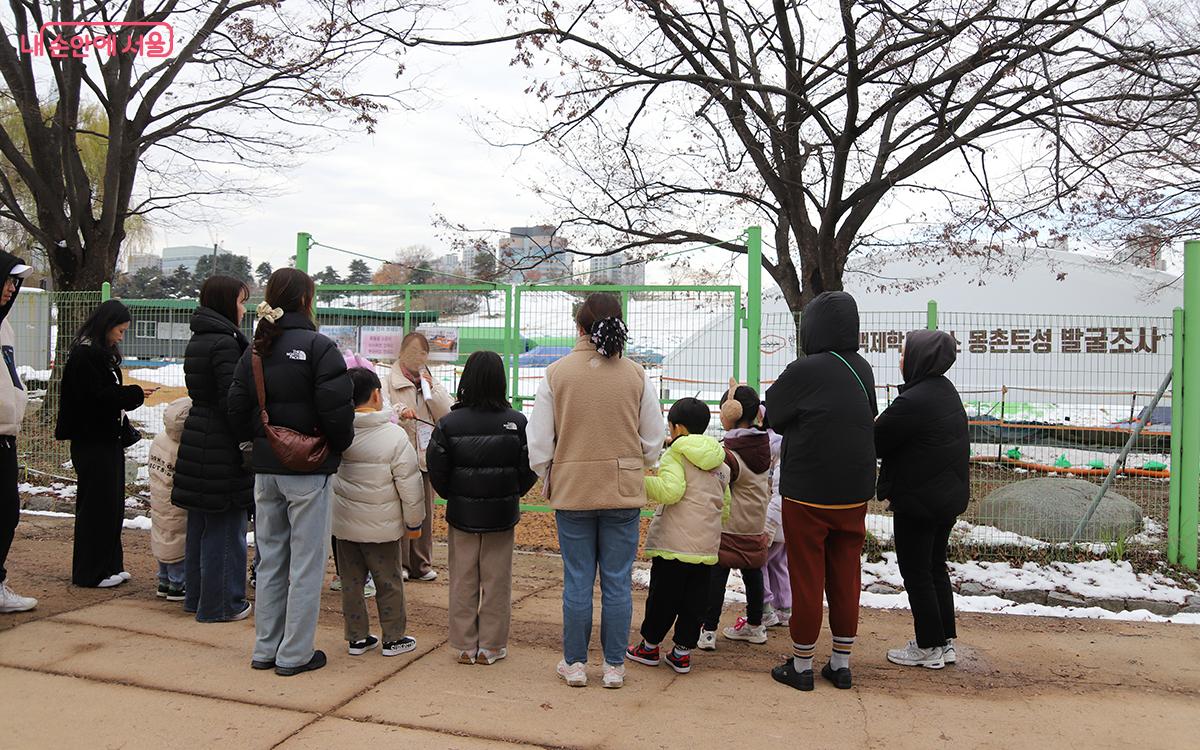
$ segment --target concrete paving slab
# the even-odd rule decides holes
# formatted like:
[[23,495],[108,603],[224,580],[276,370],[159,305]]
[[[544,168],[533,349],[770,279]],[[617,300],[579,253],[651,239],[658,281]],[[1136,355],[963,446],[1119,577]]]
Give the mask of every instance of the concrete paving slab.
[[512,750],[512,744],[470,737],[462,737],[448,732],[436,732],[355,721],[338,718],[324,717],[278,746],[279,750],[324,750],[335,747],[346,748],[394,747],[409,750]]

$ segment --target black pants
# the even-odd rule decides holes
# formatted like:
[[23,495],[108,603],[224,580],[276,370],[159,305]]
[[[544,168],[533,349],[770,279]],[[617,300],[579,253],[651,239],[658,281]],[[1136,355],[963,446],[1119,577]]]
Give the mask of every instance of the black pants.
[[711,574],[712,566],[696,563],[688,563],[656,557],[652,559],[650,584],[643,622],[640,631],[642,638],[648,643],[657,644],[662,642],[674,623],[674,645],[684,649],[694,649],[698,641]]
[[76,513],[74,528],[74,544],[72,570],[72,582],[78,586],[95,587],[106,578],[124,570],[121,537],[124,514],[124,452],[119,442],[115,438],[111,441],[71,441],[70,453],[77,478]]
[[[730,568],[718,565],[712,568],[704,627],[707,630],[716,630],[720,620]],[[763,570],[759,569],[741,569],[747,602],[747,619],[750,625],[762,625],[764,595]]]
[[0,584],[8,578],[5,566],[7,555],[11,547],[19,520],[20,502],[17,486],[17,457],[14,438],[10,436],[0,436]]
[[946,563],[946,550],[953,523],[941,523],[914,518],[907,514],[897,513],[894,517],[894,538],[898,562],[913,615],[916,640],[919,647],[928,648],[944,645],[947,639],[956,637],[953,592]]

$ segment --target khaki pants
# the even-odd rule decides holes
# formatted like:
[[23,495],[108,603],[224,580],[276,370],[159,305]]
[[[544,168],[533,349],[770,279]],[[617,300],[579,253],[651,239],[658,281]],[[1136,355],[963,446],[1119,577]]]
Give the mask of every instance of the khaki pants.
[[449,527],[449,645],[456,650],[474,652],[481,648],[493,652],[507,646],[511,615],[511,579],[514,537],[514,530],[481,534],[468,533]]
[[398,541],[383,543],[360,543],[337,539],[338,557],[342,587],[342,602],[346,641],[361,641],[370,634],[370,623],[363,591],[368,571],[372,576],[377,590],[376,602],[382,633],[382,640],[386,643],[400,640],[406,633],[406,621],[405,600],[400,562]]
[[432,553],[433,549],[432,524],[434,492],[427,473],[421,472],[425,497],[425,519],[421,527],[421,536],[417,539],[411,540],[406,537],[401,540],[401,564],[412,578],[418,578],[428,573],[432,568]]

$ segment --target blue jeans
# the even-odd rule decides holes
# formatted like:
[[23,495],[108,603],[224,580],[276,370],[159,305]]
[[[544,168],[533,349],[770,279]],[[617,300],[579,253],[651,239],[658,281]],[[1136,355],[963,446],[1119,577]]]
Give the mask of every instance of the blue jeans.
[[161,585],[170,585],[178,588],[182,588],[185,582],[186,568],[186,563],[182,561],[174,563],[166,563],[158,562],[157,582]]
[[601,642],[605,663],[613,665],[623,665],[628,642],[633,608],[631,573],[639,539],[639,508],[589,511],[556,511],[557,530],[564,571],[563,606],[563,658],[568,663],[587,663],[588,649],[592,629],[593,589],[598,568],[602,595]]
[[246,609],[247,514],[244,509],[236,508],[221,512],[189,511],[186,547],[186,579],[184,611],[196,613],[196,621],[207,623],[228,621]]
[[255,661],[273,662],[280,667],[291,668],[307,664],[313,658],[316,629],[330,537],[332,487],[329,475],[296,475],[258,474],[255,479],[256,519],[256,546],[261,557],[256,577],[256,639],[253,657]]

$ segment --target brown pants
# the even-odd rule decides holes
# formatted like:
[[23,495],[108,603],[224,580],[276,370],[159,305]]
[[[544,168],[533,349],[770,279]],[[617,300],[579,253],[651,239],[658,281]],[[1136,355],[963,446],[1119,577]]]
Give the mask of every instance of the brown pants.
[[398,541],[383,543],[361,543],[337,539],[338,557],[342,587],[341,591],[346,641],[364,640],[370,633],[369,615],[363,594],[367,573],[371,574],[377,590],[376,602],[382,633],[382,639],[385,643],[399,640],[406,635],[406,611]]
[[830,630],[834,636],[848,638],[856,637],[858,623],[861,577],[861,554],[865,539],[866,505],[845,509],[832,509],[809,506],[785,499],[783,503],[783,523],[788,559],[789,577],[793,594],[793,611],[789,625],[792,641],[797,644],[816,644],[822,621],[822,592],[828,601]]
[[507,646],[511,615],[511,577],[514,541],[514,530],[481,534],[469,533],[450,527],[448,532],[449,550],[449,644],[454,650],[474,652],[481,648],[493,652]]
[[428,573],[432,568],[432,551],[433,547],[432,528],[432,521],[434,492],[427,473],[421,472],[425,496],[425,519],[421,528],[421,536],[417,539],[411,540],[406,537],[401,540],[401,564],[412,578],[420,577]]

